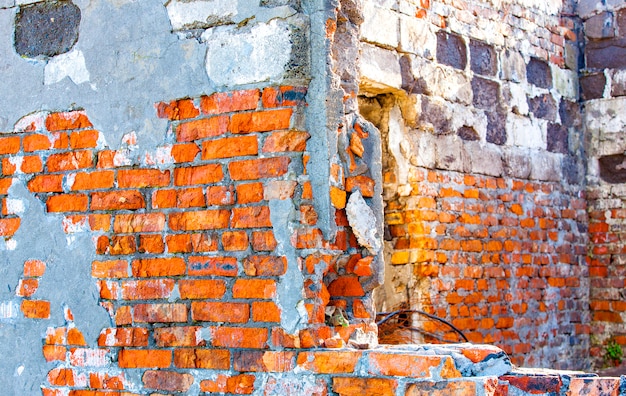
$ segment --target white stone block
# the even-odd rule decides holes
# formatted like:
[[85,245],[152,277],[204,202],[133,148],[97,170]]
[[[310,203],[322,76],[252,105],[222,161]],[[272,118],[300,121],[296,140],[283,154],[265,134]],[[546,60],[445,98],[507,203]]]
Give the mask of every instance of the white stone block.
[[578,85],[578,77],[577,73],[571,70],[567,69],[562,69],[555,65],[551,65],[551,73],[553,77],[554,89],[560,95],[568,99],[578,99],[579,86]]
[[527,96],[527,93],[524,87],[524,85],[516,83],[509,83],[507,84],[503,84],[503,92],[509,103],[510,108],[512,109],[514,113],[521,115],[527,115],[529,111]]
[[437,38],[432,29],[432,25],[425,20],[412,17],[401,16],[400,21],[400,49],[404,52],[409,52],[424,57],[431,60],[436,52],[437,44]]
[[546,149],[546,135],[545,131],[546,127],[545,123],[540,120],[532,119],[514,114],[509,114],[507,118],[506,127],[508,139],[508,145],[542,149]]
[[166,7],[172,27],[174,31],[185,29],[206,27],[211,25],[227,23],[232,23],[237,14],[237,2],[230,0],[197,0],[193,1],[185,0],[172,0],[166,4]]
[[399,14],[387,8],[378,7],[371,1],[364,1],[363,7],[364,22],[361,26],[361,39],[365,41],[395,48],[398,48],[398,22]]
[[401,89],[402,80],[398,54],[393,51],[383,49],[366,43],[362,43],[360,59],[359,64],[361,80],[372,85],[377,88],[392,87],[390,88]]

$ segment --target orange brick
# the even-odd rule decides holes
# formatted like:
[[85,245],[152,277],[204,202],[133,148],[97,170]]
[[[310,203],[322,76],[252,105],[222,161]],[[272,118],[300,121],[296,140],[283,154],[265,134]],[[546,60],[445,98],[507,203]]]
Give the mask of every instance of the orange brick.
[[160,323],[179,322],[187,322],[187,306],[183,304],[136,304],[133,308],[133,318],[136,322],[151,323],[155,323],[162,322]]
[[255,376],[248,374],[243,374],[232,376],[227,376],[219,374],[216,380],[203,380],[200,384],[200,388],[202,392],[218,393],[251,394],[254,392],[254,388]]
[[168,253],[186,253],[191,252],[193,247],[192,242],[191,234],[176,234],[172,235],[166,235],[166,241]]
[[193,143],[186,143],[184,144],[176,144],[172,146],[171,151],[171,155],[176,163],[193,162],[200,151],[200,149],[197,144]]
[[29,297],[33,295],[36,291],[38,289],[39,283],[38,279],[20,279],[16,291],[16,295],[20,297]]
[[206,210],[202,211],[175,212],[170,214],[169,223],[169,228],[175,231],[205,230],[227,228],[229,223],[230,211],[226,210]]
[[267,136],[264,142],[262,151],[266,153],[269,152],[303,152],[306,148],[306,143],[310,136],[307,132],[293,130],[288,131],[281,131],[272,133]]
[[264,328],[248,328],[219,326],[211,328],[213,345],[218,347],[235,348],[245,348],[262,349],[267,348],[268,334],[268,329]]
[[273,158],[264,158],[231,162],[228,166],[229,172],[233,180],[250,180],[266,178],[278,177],[283,175],[287,172],[290,161],[289,157],[275,157]]
[[45,123],[48,131],[70,130],[88,128],[93,126],[83,111],[72,111],[70,112],[52,113],[47,116]]
[[224,177],[221,165],[219,164],[209,164],[195,167],[176,168],[174,172],[174,181],[175,185],[180,186],[215,183],[221,181]]
[[228,130],[229,120],[229,116],[217,116],[206,119],[203,119],[182,123],[177,127],[176,132],[177,141],[182,142],[188,142],[200,139],[222,135]]
[[182,120],[196,117],[201,113],[195,106],[192,99],[181,99],[166,103],[162,102],[157,104],[157,114],[159,118],[166,118],[170,120]]
[[26,260],[24,266],[23,273],[24,277],[40,277],[44,275],[46,268],[45,262],[38,260]]
[[167,186],[170,182],[170,170],[162,171],[155,169],[129,169],[127,170],[120,170],[117,175],[118,185],[121,188],[134,188],[157,187]]
[[106,236],[102,236],[98,238],[97,243],[97,254],[103,254],[107,253],[113,255],[122,255],[131,254],[136,252],[136,244],[134,236],[126,235],[128,236],[114,236],[109,240]]
[[25,152],[30,152],[42,150],[49,150],[53,146],[50,140],[46,135],[38,134],[34,134],[30,135],[24,136],[23,143],[23,148]]
[[11,136],[9,137],[0,138],[0,155],[15,154],[19,152],[21,139],[19,136]]
[[339,277],[329,284],[328,289],[329,293],[333,296],[354,297],[361,297],[365,295],[365,293],[357,277],[351,276],[342,276]]
[[70,188],[74,191],[81,190],[109,189],[113,187],[115,180],[114,176],[114,172],[110,171],[101,171],[97,172],[83,173],[78,173],[74,174],[74,181]]
[[239,136],[237,137],[230,137],[213,140],[205,140],[202,144],[202,160],[207,160],[257,155],[258,151],[258,142],[256,136]]
[[233,185],[227,186],[211,186],[207,187],[206,191],[207,205],[230,205],[234,204],[234,196]]
[[162,213],[144,213],[142,214],[121,214],[116,216],[113,225],[114,232],[119,233],[157,232],[164,230],[165,220],[165,215]]
[[255,255],[246,258],[243,263],[244,273],[249,276],[281,276],[285,274],[287,267],[287,260],[285,257],[269,256],[262,256]]
[[281,109],[279,110],[274,110],[238,113],[232,115],[230,124],[228,130],[233,133],[240,133],[261,132],[284,129],[288,129],[290,125],[290,121],[293,110],[291,109]]
[[257,108],[259,100],[260,93],[258,89],[254,89],[230,92],[216,93],[209,96],[203,96],[201,99],[201,108],[203,113],[208,114],[217,114],[224,113],[247,110],[253,110]]
[[330,188],[330,199],[333,206],[338,209],[344,209],[346,205],[346,191],[343,190],[339,188],[332,186]]
[[264,196],[263,187],[263,183],[257,182],[253,183],[240,184],[236,186],[237,202],[240,204],[254,203],[262,201]]
[[[31,179],[28,183],[28,187],[29,191],[34,192],[63,192],[63,175],[37,175]],[[12,181],[12,179],[3,179],[5,180]]]
[[271,227],[272,225],[270,217],[270,209],[266,206],[253,206],[255,207],[233,208],[231,226],[233,228],[254,228]]
[[[43,170],[43,164],[41,158],[38,156],[26,156],[22,158],[21,166],[20,171],[26,174],[38,173]],[[3,172],[4,170],[4,161],[3,163]]]
[[61,194],[59,195],[54,195],[49,197],[46,202],[47,212],[83,212],[87,210],[88,204],[88,196],[84,194]]
[[177,257],[172,258],[154,258],[133,260],[132,265],[132,273],[134,277],[152,277],[175,276],[184,275],[186,271],[186,265],[184,259]]
[[237,259],[232,257],[215,257],[197,256],[188,258],[188,276],[236,276],[238,272]]
[[101,192],[91,193],[91,210],[123,210],[125,209],[130,210],[145,208],[145,201],[143,196],[139,191],[131,190],[127,190],[123,191]]
[[373,378],[336,377],[334,376],[332,390],[338,394],[347,396],[370,395],[392,396],[396,394],[396,390],[398,386],[397,381],[393,379]]
[[264,279],[244,279],[238,278],[235,282],[232,290],[233,298],[267,299],[273,298],[276,294],[276,283],[274,280]]
[[252,246],[255,251],[274,251],[277,245],[277,242],[274,237],[273,231],[253,231],[252,234]]
[[138,251],[141,253],[148,253],[159,254],[165,252],[165,246],[161,235],[148,234],[144,234],[139,236],[139,246]]
[[191,313],[193,321],[210,322],[244,323],[249,321],[250,309],[249,304],[241,303],[208,302],[191,302]]
[[95,148],[97,145],[99,134],[99,132],[94,130],[83,130],[85,131],[72,132],[69,136],[70,148],[74,149]]
[[247,250],[249,245],[248,236],[246,232],[242,231],[227,231],[222,234],[222,246],[225,251],[242,251]]
[[201,207],[205,206],[205,202],[204,193],[202,188],[189,188],[189,189],[176,190],[176,207],[180,208]]
[[12,236],[16,233],[20,226],[21,222],[21,218],[0,218],[0,236],[4,237],[8,237]]
[[263,106],[266,108],[280,107],[285,106],[297,106],[305,103],[305,97],[307,90],[305,87],[282,86],[280,87],[268,87],[263,90],[262,99]]
[[49,172],[58,172],[62,171],[83,169],[91,167],[94,165],[94,160],[92,151],[88,150],[84,150],[82,151],[74,151],[65,153],[51,154],[47,160],[46,165]]
[[43,300],[23,300],[21,304],[21,310],[25,317],[32,319],[48,319],[50,316],[50,302]]
[[252,303],[252,317],[253,321],[258,322],[280,322],[280,318],[281,314],[280,309],[274,302],[256,302],[256,301]]
[[50,384],[54,386],[75,386],[75,381],[74,372],[72,369],[60,368],[56,368],[48,371],[47,379]]
[[128,327],[126,328],[106,328],[101,331],[98,340],[98,345],[102,347],[104,346],[115,347],[139,347],[143,346],[147,348],[148,344],[149,334],[147,329],[135,327]]
[[219,299],[223,297],[226,291],[226,286],[224,281],[211,279],[195,279],[191,280],[185,279],[178,282],[180,295],[181,299]]
[[[198,346],[202,346],[206,345],[206,341],[200,337],[202,327],[198,326],[176,326],[174,327],[160,327],[154,329],[154,337],[156,345],[160,347]],[[184,349],[175,351],[175,360],[177,353],[187,351],[194,351],[190,350]],[[209,352],[213,350],[206,350]]]
[[65,346],[51,345],[44,345],[42,349],[44,357],[47,362],[58,361],[62,362],[66,360],[66,356],[67,350]]
[[120,349],[118,356],[118,363],[121,368],[165,368],[170,367],[172,359],[172,352],[168,350],[144,349]]
[[201,369],[228,370],[230,367],[230,351],[222,349],[176,349],[174,352],[174,366],[180,368],[196,368]]
[[297,365],[303,369],[317,373],[324,374],[349,373],[353,373],[359,360],[362,356],[362,352],[352,351],[320,351],[318,352],[299,352],[297,359]]
[[363,197],[373,197],[375,193],[375,181],[367,176],[359,175],[360,176],[348,177],[346,180],[346,191],[353,192],[358,189],[361,193]]

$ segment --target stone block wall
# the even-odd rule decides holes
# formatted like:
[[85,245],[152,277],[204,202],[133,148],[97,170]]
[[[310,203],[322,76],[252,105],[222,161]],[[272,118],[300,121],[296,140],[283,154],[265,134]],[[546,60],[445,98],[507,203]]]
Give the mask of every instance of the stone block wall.
[[588,262],[591,286],[590,305],[592,316],[592,345],[591,352],[597,365],[608,364],[606,349],[608,344],[614,342],[621,346],[626,345],[626,328],[623,323],[625,318],[624,296],[623,289],[626,284],[623,235],[624,221],[624,173],[622,166],[624,159],[624,132],[626,128],[626,119],[624,115],[625,98],[626,64],[624,53],[626,34],[626,6],[621,2],[610,2],[606,4],[589,1],[578,4],[584,26],[585,50],[585,61],[581,76],[581,90],[584,103],[584,124],[588,149],[588,170],[589,228],[590,242]]
[[[514,364],[578,369],[588,367],[589,299],[588,271],[586,266],[587,218],[584,185],[585,166],[578,89],[577,18],[563,15],[573,15],[575,4],[561,1],[535,2],[504,1],[494,8],[491,2],[402,1],[396,2],[370,2],[364,6],[365,20],[361,28],[361,113],[383,131],[386,280],[376,299],[379,311],[391,311],[400,307],[424,310],[448,320],[475,342],[495,343],[509,353]],[[426,321],[424,330],[459,340],[445,328]],[[391,21],[381,30],[380,18]],[[430,340],[414,333],[414,340]]]

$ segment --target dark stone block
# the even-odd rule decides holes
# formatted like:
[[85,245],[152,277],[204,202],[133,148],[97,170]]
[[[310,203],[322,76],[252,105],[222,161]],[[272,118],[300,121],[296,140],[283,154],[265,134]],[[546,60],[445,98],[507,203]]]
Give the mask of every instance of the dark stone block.
[[621,79],[617,80],[614,78],[611,85],[611,96],[613,97],[626,96],[626,79]]
[[617,13],[616,18],[616,23],[619,34],[619,37],[623,37],[622,38],[626,37],[626,8],[623,8]]
[[467,51],[465,43],[462,37],[454,34],[450,34],[440,30],[437,34],[437,62],[451,66],[458,69],[464,70],[467,64]]
[[615,36],[615,27],[613,23],[613,15],[608,12],[604,12],[593,16],[587,20],[584,24],[585,31],[585,35],[589,38],[594,39],[601,39],[610,38]]
[[549,94],[544,94],[528,99],[529,109],[534,115],[536,117],[544,119],[551,121],[555,121],[557,112],[556,103],[553,97]]
[[572,127],[578,128],[582,126],[581,110],[580,105],[576,102],[566,100],[562,98],[559,107],[559,113],[562,125],[567,128]]
[[587,64],[587,68],[592,69],[602,69],[607,68],[622,69],[626,69],[626,37],[607,40],[592,41],[588,42],[585,51]]
[[581,77],[579,81],[580,83],[582,99],[587,100],[602,98],[606,83],[606,78],[604,73],[593,73]]
[[451,115],[448,109],[444,106],[431,100],[426,97],[422,101],[422,112],[419,119],[423,123],[430,123],[433,127],[433,133],[437,135],[443,135],[451,133]]
[[547,149],[551,152],[567,154],[569,145],[568,144],[569,140],[568,137],[568,129],[562,125],[553,123],[549,123],[547,131]]
[[500,87],[497,82],[475,76],[471,82],[473,94],[473,103],[475,107],[487,110],[494,109],[501,100]]
[[601,179],[608,183],[617,184],[626,182],[626,155],[622,154],[613,154],[615,155],[610,155],[599,158],[600,174]]
[[538,87],[548,89],[552,87],[552,79],[551,70],[547,62],[537,58],[532,58],[527,65],[526,71],[528,82]]
[[[572,156],[567,156],[563,158],[561,170],[564,178],[567,183],[572,185],[575,184],[580,184],[584,182],[584,172],[582,168],[582,165],[578,162],[576,157]],[[587,232],[585,231],[581,231],[582,233]]]
[[470,64],[471,70],[475,73],[488,76],[495,76],[498,70],[497,57],[494,48],[492,46],[480,41],[470,40]]
[[409,94],[419,94],[424,93],[425,89],[425,82],[422,78],[416,79],[412,72],[411,59],[406,55],[401,57],[399,63],[400,64],[402,83],[401,88]]
[[468,141],[475,141],[480,140],[480,137],[478,133],[473,127],[465,125],[458,129],[457,134],[461,139]]
[[31,58],[44,57],[50,57],[67,52],[71,49],[78,39],[81,14],[80,9],[70,1],[47,1],[21,6],[16,15],[14,40],[15,49],[19,55]]
[[506,123],[506,109],[499,107],[496,110],[488,111],[486,113],[488,124],[487,123],[486,140],[487,142],[499,145],[503,145],[507,142]]

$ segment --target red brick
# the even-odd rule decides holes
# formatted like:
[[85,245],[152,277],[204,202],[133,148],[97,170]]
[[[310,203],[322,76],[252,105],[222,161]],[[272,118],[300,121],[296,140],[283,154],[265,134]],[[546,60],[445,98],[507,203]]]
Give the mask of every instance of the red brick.
[[25,136],[22,143],[23,145],[23,150],[26,152],[30,152],[42,150],[49,150],[53,145],[49,138],[45,135],[39,134],[34,134]]
[[253,89],[251,90],[247,90],[230,92],[216,93],[209,96],[203,96],[201,99],[201,108],[203,113],[208,114],[217,114],[224,113],[247,110],[255,110],[258,105],[260,93],[258,89]]
[[59,195],[54,195],[49,197],[46,202],[47,212],[83,212],[87,210],[88,204],[88,196],[83,194],[61,194]]
[[176,132],[177,141],[182,142],[188,142],[200,139],[222,135],[228,130],[229,120],[229,116],[217,116],[206,119],[203,119],[182,123],[177,127]]
[[212,328],[212,342],[215,347],[238,348],[245,348],[262,349],[267,348],[268,332],[267,328],[242,328],[221,326]]
[[231,228],[254,228],[271,227],[272,225],[270,217],[270,209],[266,206],[253,206],[255,207],[233,208],[232,213]]
[[142,380],[146,388],[172,392],[186,392],[194,382],[194,376],[188,373],[182,373],[170,371],[164,371],[160,370],[158,371],[147,371],[142,375]]
[[249,276],[281,276],[285,274],[287,267],[287,261],[286,257],[280,256],[281,257],[273,256],[262,256],[255,255],[246,258],[243,263],[244,273]]
[[0,218],[0,237],[8,237],[12,236],[16,233],[20,226],[21,222],[21,218]]
[[290,125],[290,121],[293,110],[291,109],[281,109],[279,110],[274,110],[238,113],[232,115],[230,124],[228,130],[233,133],[239,133],[262,132],[275,130],[288,129]]
[[166,118],[170,120],[182,120],[196,117],[201,113],[195,106],[192,99],[179,99],[181,100],[172,101],[168,103],[161,102],[157,104],[157,114],[159,118]]
[[48,319],[50,316],[50,302],[42,300],[23,300],[21,304],[21,310],[25,318],[36,319]]
[[118,363],[121,368],[165,368],[170,367],[172,359],[172,352],[168,350],[146,349],[120,349],[118,356]]
[[145,208],[145,201],[143,196],[139,191],[131,190],[127,190],[123,191],[97,192],[91,194],[91,210],[121,210],[125,209],[130,210]]
[[234,202],[234,196],[233,185],[227,186],[211,186],[207,187],[206,191],[207,205],[215,205],[219,206],[224,205],[232,205]]
[[212,302],[192,302],[191,307],[192,321],[213,322],[242,323],[248,322],[250,313],[250,309],[248,304],[240,303]]
[[201,392],[239,394],[252,394],[254,391],[255,376],[248,374],[243,374],[232,376],[228,376],[220,374],[216,380],[203,380],[200,384]]
[[245,231],[227,231],[222,234],[222,246],[225,251],[244,251],[248,249],[249,245],[248,236]]
[[21,140],[20,136],[11,136],[9,137],[0,138],[0,155],[13,154],[17,154],[20,150],[20,144]]
[[264,142],[262,151],[265,153],[284,152],[303,152],[306,148],[306,143],[310,136],[307,132],[292,130],[286,131],[273,132],[267,136]]
[[[31,179],[28,183],[28,187],[29,191],[34,192],[63,192],[63,175],[37,175]],[[12,181],[12,179],[2,179],[5,180]]]
[[218,182],[222,180],[224,177],[221,164],[209,164],[195,167],[176,168],[174,172],[174,185],[181,186],[203,184],[209,184]]
[[148,234],[144,234],[139,236],[139,244],[138,251],[141,253],[147,253],[160,254],[165,251],[165,246],[163,242],[162,235]]
[[238,137],[230,137],[213,140],[205,140],[202,144],[202,160],[207,160],[257,155],[258,151],[258,142],[256,136],[240,136]]
[[200,151],[200,149],[197,144],[193,143],[187,143],[185,144],[176,144],[172,146],[171,151],[171,155],[176,163],[193,162]]
[[20,170],[25,174],[40,173],[43,169],[43,164],[41,158],[38,156],[26,156],[22,158]]
[[236,186],[237,202],[240,204],[254,203],[262,201],[264,196],[263,189],[263,183],[257,182],[253,183],[240,184]]
[[275,250],[277,246],[277,242],[274,237],[273,231],[253,231],[252,234],[252,246],[255,251],[271,251]]
[[149,279],[145,280],[126,281],[122,282],[122,298],[126,300],[153,300],[170,298],[176,282],[172,279]]
[[359,360],[363,353],[356,351],[320,351],[318,352],[299,352],[297,360],[297,365],[303,369],[306,370],[317,373],[325,374],[348,373],[353,373]]
[[188,276],[236,276],[238,272],[237,262],[236,258],[230,257],[213,257],[197,256],[188,258]]
[[339,277],[329,284],[328,289],[329,293],[333,296],[354,297],[361,297],[365,295],[365,293],[357,277],[351,276],[342,276]]
[[98,338],[98,345],[102,347],[104,346],[113,347],[147,347],[148,345],[149,334],[146,328],[129,327],[127,328],[106,328],[102,330]]
[[233,180],[251,180],[276,177],[282,176],[287,172],[290,161],[289,157],[276,157],[272,158],[264,158],[231,162],[228,166],[229,172]]
[[123,214],[115,216],[115,219],[113,225],[114,232],[119,233],[157,232],[164,230],[165,220],[165,215],[162,213],[146,213],[144,214]]
[[95,148],[97,144],[99,136],[99,132],[95,130],[83,130],[85,131],[72,132],[69,137],[70,148],[74,149]]
[[[13,178],[0,178],[0,194],[5,195],[7,195],[10,188],[12,186]],[[29,182],[28,185],[29,189],[33,192],[36,192],[32,190],[31,189],[31,182]],[[61,178],[61,184],[62,182],[62,176]],[[62,188],[61,186],[61,190],[62,192]]]
[[169,228],[175,231],[205,230],[227,228],[229,223],[230,211],[226,210],[206,210],[202,211],[175,212],[170,214],[169,223]]
[[111,260],[107,261],[92,261],[92,276],[98,278],[124,278],[128,277],[128,263],[124,260]]
[[252,320],[256,322],[280,322],[281,314],[280,308],[273,302],[262,302],[256,301],[252,303]]
[[[200,346],[206,345],[206,341],[201,338],[202,327],[198,326],[177,326],[175,327],[163,327],[155,328],[153,334],[154,336],[155,344],[160,347]],[[178,352],[184,351],[189,351],[187,350],[176,350],[174,356],[176,361]]]
[[92,167],[94,164],[93,152],[89,150],[85,150],[81,151],[74,151],[65,153],[51,154],[47,160],[46,165],[49,172],[58,172],[62,171],[83,169]]
[[180,295],[180,299],[221,299],[224,295],[226,291],[226,286],[224,281],[211,279],[185,279],[178,282]]
[[110,241],[106,236],[102,236],[98,238],[97,245],[97,254],[103,254],[107,253],[111,255],[123,255],[132,254],[136,252],[136,244],[135,237],[130,235],[124,236],[113,236]]
[[153,323],[161,322],[165,323],[172,322],[187,322],[187,307],[183,304],[138,304],[133,307],[133,318],[136,322]]
[[72,112],[52,113],[46,118],[45,124],[48,131],[56,131],[89,128],[93,126],[83,111],[70,111]]
[[180,368],[196,368],[201,369],[228,370],[230,367],[230,351],[223,349],[178,349],[174,351],[174,366]]
[[232,290],[233,298],[265,299],[273,298],[276,294],[276,283],[274,280],[264,279],[244,279],[238,278],[235,282]]
[[153,169],[131,169],[127,170],[120,170],[117,175],[118,185],[121,188],[134,188],[157,187],[161,187],[169,185],[170,181],[170,173],[168,170],[164,171]]
[[70,188],[74,191],[81,190],[85,190],[108,189],[113,187],[115,180],[114,176],[114,172],[110,171],[98,171],[100,172],[80,173],[76,173],[74,176],[74,180]]
[[154,277],[175,276],[184,275],[186,271],[186,265],[184,259],[177,257],[172,258],[152,258],[136,260],[133,260],[132,265],[132,273],[134,277]]

